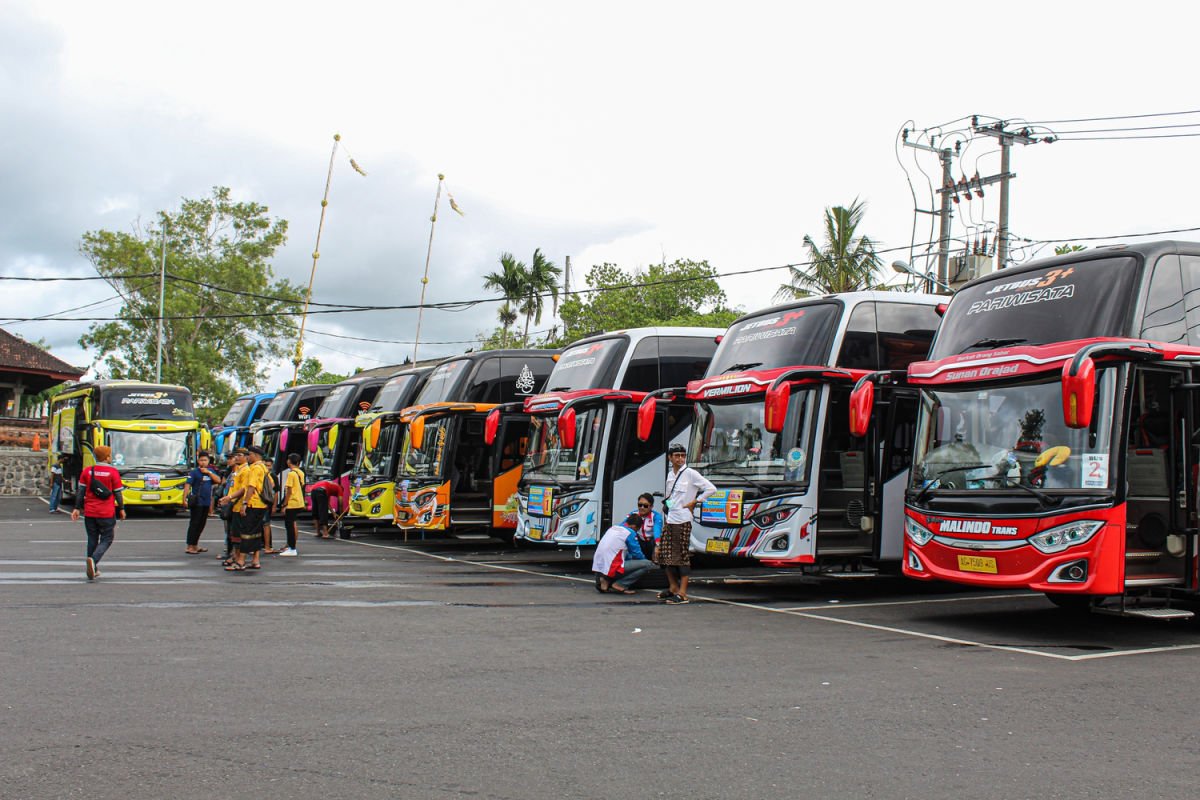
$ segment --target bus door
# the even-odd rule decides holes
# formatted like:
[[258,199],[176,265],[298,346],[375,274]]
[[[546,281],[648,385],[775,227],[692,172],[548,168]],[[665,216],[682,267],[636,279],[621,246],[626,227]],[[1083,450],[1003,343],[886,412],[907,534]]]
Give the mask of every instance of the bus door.
[[492,527],[515,528],[519,509],[518,486],[522,472],[522,467],[528,443],[529,416],[525,414],[502,414],[500,418],[500,427],[490,453],[494,478],[492,493],[493,497]]
[[875,559],[885,561],[895,561],[901,559],[904,533],[904,498],[915,444],[919,399],[919,393],[914,389],[881,386],[887,407],[876,409],[875,418],[884,422],[881,428],[874,426],[868,431],[867,453],[878,453],[878,458],[869,460],[873,471],[868,480],[868,488],[875,532]]
[[484,415],[476,413],[467,413],[460,416],[457,436],[447,437],[453,451],[448,454],[451,527],[491,528],[492,524],[493,502],[493,483],[495,476],[495,464],[490,447],[484,441]]
[[864,530],[862,522],[868,512],[869,469],[868,454],[878,450],[878,424],[870,426],[866,439],[853,438],[849,431],[849,397],[852,386],[835,384],[823,387],[827,398],[825,426],[820,444],[820,469],[818,489],[818,518],[816,551],[817,557],[860,556],[873,556],[875,552],[874,533]]
[[[614,409],[614,423],[608,446],[608,455],[602,477],[605,486],[601,506],[601,518],[597,527],[597,539],[613,524],[637,509],[637,497],[644,492],[663,492],[666,465],[665,456],[668,443],[666,438],[668,427],[667,416],[670,406],[660,404],[656,410],[650,435],[644,442],[637,437],[637,406],[624,404]],[[681,436],[680,443],[687,447],[686,436]]]
[[1194,532],[1196,524],[1196,455],[1195,428],[1197,393],[1186,388],[1185,372],[1153,366],[1133,366],[1130,373],[1129,408],[1124,442],[1126,461],[1126,488],[1125,586],[1127,590],[1165,586],[1195,585],[1195,572],[1187,567],[1194,555]]

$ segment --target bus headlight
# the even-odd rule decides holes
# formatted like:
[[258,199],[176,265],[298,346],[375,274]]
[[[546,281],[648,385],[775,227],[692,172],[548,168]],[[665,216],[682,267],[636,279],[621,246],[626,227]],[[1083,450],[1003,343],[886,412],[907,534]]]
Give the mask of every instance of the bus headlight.
[[1080,520],[1052,528],[1029,537],[1028,542],[1041,552],[1047,554],[1059,553],[1069,548],[1089,541],[1104,525],[1104,521],[1084,520]]
[[917,546],[923,546],[929,542],[933,537],[933,532],[910,517],[905,517],[905,530],[908,537],[913,544]]
[[586,501],[580,500],[560,507],[557,512],[560,517],[567,517],[579,511],[584,505]]

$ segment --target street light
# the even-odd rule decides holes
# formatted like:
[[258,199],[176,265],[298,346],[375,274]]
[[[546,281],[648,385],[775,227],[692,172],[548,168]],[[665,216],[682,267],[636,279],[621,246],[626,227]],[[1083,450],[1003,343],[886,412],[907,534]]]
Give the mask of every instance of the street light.
[[897,260],[892,263],[892,267],[895,272],[899,274],[905,274],[919,279],[925,282],[927,291],[932,293],[934,286],[949,293],[954,293],[952,287],[939,281],[930,274],[920,273],[903,260]]

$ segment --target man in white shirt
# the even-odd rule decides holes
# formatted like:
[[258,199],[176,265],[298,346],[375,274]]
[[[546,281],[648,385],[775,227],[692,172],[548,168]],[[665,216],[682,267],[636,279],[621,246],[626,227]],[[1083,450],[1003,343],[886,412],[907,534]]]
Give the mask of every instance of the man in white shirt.
[[694,507],[716,491],[716,487],[696,470],[686,466],[686,449],[680,444],[672,444],[667,451],[671,467],[667,472],[664,494],[666,515],[661,538],[657,548],[655,561],[666,570],[669,586],[669,596],[663,598],[667,604],[688,604],[687,589],[690,573],[690,538]]

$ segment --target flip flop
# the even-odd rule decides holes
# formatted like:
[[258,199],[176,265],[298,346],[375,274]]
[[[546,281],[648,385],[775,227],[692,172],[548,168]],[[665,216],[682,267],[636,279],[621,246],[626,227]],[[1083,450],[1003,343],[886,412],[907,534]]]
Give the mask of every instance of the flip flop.
[[246,569],[257,570],[261,569],[261,565],[259,564],[253,564],[245,566]]
[[607,591],[610,593],[614,593],[626,595],[633,595],[637,593],[634,590],[623,588],[614,584],[611,585]]
[[227,571],[243,571],[248,568],[244,565],[240,565],[235,563],[223,568]]

